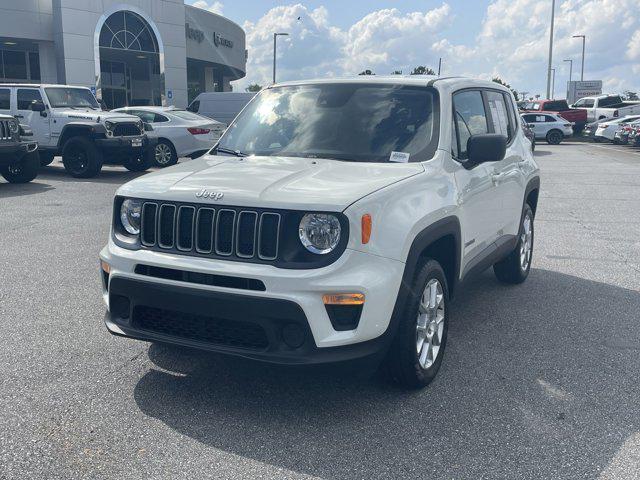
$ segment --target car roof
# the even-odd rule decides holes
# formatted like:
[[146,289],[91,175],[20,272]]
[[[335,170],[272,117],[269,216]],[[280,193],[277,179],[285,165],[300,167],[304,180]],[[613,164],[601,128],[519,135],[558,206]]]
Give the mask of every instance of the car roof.
[[432,86],[452,88],[459,86],[466,88],[476,87],[493,88],[508,91],[510,91],[500,84],[492,81],[459,76],[451,76],[445,77],[433,75],[358,75],[356,76],[325,78],[291,81],[274,84],[268,88],[283,86],[324,84],[344,84],[353,83],[389,85]]
[[89,87],[78,85],[53,84],[32,83],[0,83],[0,88],[5,87],[17,87],[38,88],[42,87],[45,88],[78,88],[89,89]]

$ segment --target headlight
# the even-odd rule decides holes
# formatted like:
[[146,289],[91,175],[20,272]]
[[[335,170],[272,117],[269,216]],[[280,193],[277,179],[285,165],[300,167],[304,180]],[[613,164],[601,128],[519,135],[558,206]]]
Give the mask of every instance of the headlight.
[[114,123],[109,121],[105,121],[105,124],[104,124],[107,131],[107,134],[112,134],[114,129],[115,125]]
[[9,121],[9,128],[11,132],[11,133],[15,134],[18,133],[19,129],[19,126],[17,122],[13,121]]
[[300,223],[299,230],[299,237],[301,242],[305,247],[309,251],[316,254],[327,254],[334,250],[338,244],[340,239],[341,229],[340,223],[337,217],[331,214],[319,214],[313,213],[304,215]]
[[140,231],[140,224],[142,201],[131,199],[127,199],[122,202],[120,213],[120,220],[123,227],[130,235],[137,235]]
[[137,125],[141,133],[145,132],[144,131],[144,124],[142,120],[139,120],[137,123]]

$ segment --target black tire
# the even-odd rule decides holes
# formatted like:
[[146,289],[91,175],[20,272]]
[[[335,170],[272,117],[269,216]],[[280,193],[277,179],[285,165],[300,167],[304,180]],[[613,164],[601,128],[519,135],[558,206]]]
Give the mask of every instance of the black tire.
[[[412,293],[406,304],[396,332],[395,337],[386,358],[385,363],[388,372],[393,380],[405,387],[417,389],[427,386],[435,377],[441,365],[447,339],[449,311],[449,297],[447,281],[443,269],[437,261],[432,259],[426,259],[416,275],[410,289]],[[432,281],[437,281],[441,287],[442,293],[442,322],[443,326],[438,343],[438,348],[435,358],[431,357],[432,362],[426,369],[420,362],[421,351],[418,350],[419,333],[418,322],[421,301],[426,289]],[[439,308],[435,308],[435,313],[439,312]],[[429,330],[422,330],[427,334]]]
[[46,166],[52,163],[56,155],[52,152],[39,151],[40,163],[41,166]]
[[62,154],[63,163],[66,171],[74,177],[79,178],[88,178],[95,177],[101,171],[103,160],[102,153],[90,139],[85,137],[73,137],[65,143]]
[[143,154],[132,156],[127,159],[123,162],[123,166],[128,170],[134,172],[139,172],[147,170],[151,165],[151,159],[149,153],[143,153]]
[[[495,275],[501,282],[511,284],[519,284],[525,281],[529,274],[533,257],[534,239],[534,216],[530,206],[525,204],[519,228],[517,245],[511,253],[504,259],[493,265]],[[525,230],[527,219],[530,223],[530,229],[529,248],[523,249],[523,242],[527,242],[527,234]],[[525,263],[522,258],[523,252],[527,250],[529,252]]]
[[552,145],[556,145],[560,144],[564,136],[562,132],[558,130],[552,130],[547,133],[546,138],[547,143]]
[[3,168],[0,173],[9,183],[27,183],[36,178],[40,167],[40,158],[37,150],[26,154],[20,161],[13,165]]
[[533,152],[535,151],[536,143],[534,138],[531,143],[531,151]]
[[153,150],[153,164],[158,167],[163,168],[174,165],[178,162],[178,159],[176,151],[172,143],[165,139],[160,139],[156,145]]

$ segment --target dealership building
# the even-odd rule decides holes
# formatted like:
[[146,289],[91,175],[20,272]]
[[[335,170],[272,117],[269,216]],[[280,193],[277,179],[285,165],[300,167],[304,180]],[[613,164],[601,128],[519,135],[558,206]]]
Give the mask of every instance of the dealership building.
[[199,93],[206,91],[231,91],[230,82],[245,77],[247,53],[245,46],[245,33],[239,25],[217,14],[187,5],[181,0],[3,0],[0,4],[0,82],[53,83],[85,86],[95,89],[96,95],[112,108],[128,105],[173,105],[184,107]]

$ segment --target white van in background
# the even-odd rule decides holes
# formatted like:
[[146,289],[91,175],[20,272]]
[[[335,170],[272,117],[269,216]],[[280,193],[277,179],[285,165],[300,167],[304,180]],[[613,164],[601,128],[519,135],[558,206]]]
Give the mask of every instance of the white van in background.
[[223,123],[228,126],[249,101],[254,97],[255,92],[246,93],[242,92],[206,92],[200,94],[192,101],[187,110],[213,119]]

